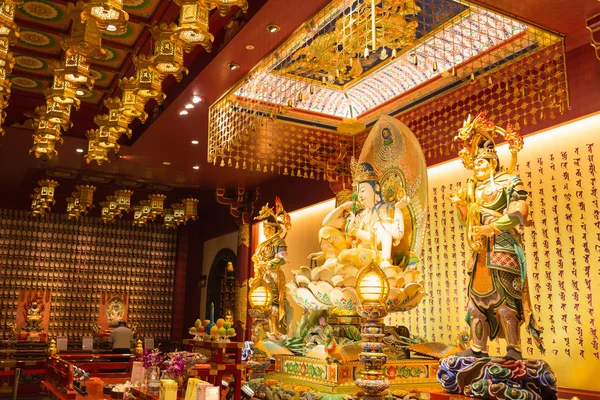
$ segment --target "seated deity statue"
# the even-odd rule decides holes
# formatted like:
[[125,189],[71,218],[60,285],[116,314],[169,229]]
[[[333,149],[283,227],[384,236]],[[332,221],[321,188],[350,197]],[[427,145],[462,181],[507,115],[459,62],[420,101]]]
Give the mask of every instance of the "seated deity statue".
[[124,306],[122,301],[119,297],[114,297],[109,303],[107,307],[108,325],[112,328],[116,328],[121,320],[123,319],[124,311]]
[[27,310],[26,320],[27,322],[27,326],[24,330],[31,331],[40,331],[43,329],[39,326],[42,319],[42,311],[43,311],[36,300],[33,300]]
[[353,196],[355,200],[346,202],[337,207],[326,216],[319,234],[319,238],[323,251],[319,253],[313,253],[308,257],[313,259],[326,258],[324,266],[334,265],[337,261],[344,262],[351,262],[356,266],[362,265],[361,261],[355,257],[361,252],[351,249],[378,248],[381,257],[380,266],[384,268],[394,265],[393,254],[394,247],[399,244],[404,235],[404,221],[402,210],[409,204],[409,198],[405,195],[392,206],[383,201],[380,184],[373,168],[367,161],[359,165],[355,174],[357,189],[356,195]]

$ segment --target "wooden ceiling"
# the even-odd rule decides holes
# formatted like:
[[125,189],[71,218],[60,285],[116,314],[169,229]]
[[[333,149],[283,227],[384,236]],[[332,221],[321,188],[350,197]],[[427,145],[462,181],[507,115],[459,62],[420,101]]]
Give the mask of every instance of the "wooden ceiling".
[[[273,174],[220,168],[207,163],[208,105],[215,101],[301,25],[325,5],[328,0],[314,0],[299,2],[295,0],[250,0],[248,14],[241,19],[235,9],[227,16],[211,15],[211,32],[216,35],[213,51],[208,54],[200,47],[185,57],[190,73],[180,84],[170,79],[163,84],[167,99],[160,108],[151,103],[148,110],[150,117],[146,124],[134,126],[134,140],[121,147],[121,157],[101,166],[86,163],[76,148],[86,148],[85,131],[93,127],[92,117],[103,112],[102,99],[114,94],[118,78],[133,75],[132,54],[149,52],[151,36],[147,28],[152,21],[175,20],[180,9],[169,0],[125,0],[125,9],[130,15],[130,28],[120,38],[107,36],[102,39],[112,56],[108,61],[92,65],[97,73],[95,90],[84,100],[80,110],[71,114],[74,125],[66,134],[65,143],[57,147],[59,154],[55,160],[44,162],[26,154],[31,146],[31,131],[9,127],[25,123],[27,118],[24,114],[44,103],[43,88],[50,84],[51,72],[49,67],[60,59],[60,39],[68,34],[69,24],[65,11],[68,0],[26,0],[24,7],[17,12],[16,20],[21,29],[21,38],[13,48],[17,61],[13,71],[13,91],[7,111],[6,136],[0,139],[0,179],[2,191],[31,190],[39,170],[48,169],[73,171],[88,175],[112,175],[119,178],[213,191],[217,186],[258,185],[277,177]],[[595,0],[558,0],[519,2],[512,0],[481,0],[482,4],[527,20],[566,35],[567,49],[590,45],[584,25],[584,19],[600,11],[600,3]],[[206,99],[183,117],[178,114],[194,95]],[[273,23],[281,26],[281,32],[269,33],[265,27]],[[226,66],[233,61],[241,67],[233,71]]]

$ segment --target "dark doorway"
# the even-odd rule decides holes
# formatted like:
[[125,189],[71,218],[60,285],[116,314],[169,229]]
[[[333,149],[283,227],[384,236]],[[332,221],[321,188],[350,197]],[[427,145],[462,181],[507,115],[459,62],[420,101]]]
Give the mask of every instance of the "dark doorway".
[[[211,266],[207,284],[206,319],[210,319],[211,303],[214,304],[214,316],[215,320],[223,317],[224,310],[223,309],[224,304],[234,304],[233,300],[235,283],[236,255],[231,249],[223,248],[216,255]],[[231,262],[233,266],[233,271],[227,271],[227,265]]]

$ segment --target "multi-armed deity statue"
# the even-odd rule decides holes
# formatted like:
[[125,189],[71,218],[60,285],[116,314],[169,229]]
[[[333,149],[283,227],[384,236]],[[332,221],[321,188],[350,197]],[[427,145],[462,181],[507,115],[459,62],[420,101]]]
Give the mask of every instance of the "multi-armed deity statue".
[[[458,192],[448,197],[456,205],[460,221],[465,225],[467,242],[474,253],[466,266],[470,277],[467,321],[471,328],[471,348],[458,355],[479,357],[487,356],[487,341],[500,336],[507,340],[507,359],[521,359],[520,340],[520,327],[525,320],[533,337],[540,346],[539,333],[529,303],[525,257],[521,240],[517,227],[529,225],[527,192],[518,176],[512,174],[516,164],[518,151],[522,149],[523,141],[511,125],[505,130],[494,125],[482,113],[472,120],[470,116],[456,138],[464,144],[460,154],[466,168],[473,171],[473,176],[468,180],[467,185]],[[509,168],[501,168],[495,148],[494,139],[500,133],[508,143],[512,158]]]

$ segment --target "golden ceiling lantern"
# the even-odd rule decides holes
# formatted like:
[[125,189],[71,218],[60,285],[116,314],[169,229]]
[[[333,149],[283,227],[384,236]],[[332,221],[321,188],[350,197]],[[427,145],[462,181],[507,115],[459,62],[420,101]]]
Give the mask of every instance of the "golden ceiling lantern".
[[131,209],[131,196],[133,195],[133,191],[124,189],[120,189],[115,191],[114,195],[116,199],[116,206],[120,215],[122,213],[128,213]]
[[76,88],[84,85],[90,90],[94,87],[95,80],[91,75],[91,67],[87,57],[71,49],[67,49],[63,59],[61,69],[55,69],[54,72],[55,77],[58,76],[72,84]]
[[152,67],[161,75],[162,79],[166,78],[169,75],[173,75],[176,79],[179,83],[184,75],[188,73],[188,69],[184,65],[184,45],[182,41],[176,34],[178,28],[176,24],[154,23],[151,28],[151,32],[155,42],[154,51],[154,58]]
[[164,220],[164,226],[168,229],[173,229],[177,228],[178,224],[175,220],[174,215],[174,211],[173,209],[169,209],[167,210],[166,210],[163,216]]
[[217,8],[219,15],[223,17],[227,15],[230,11],[232,7],[236,6],[240,8],[242,12],[246,13],[248,9],[248,4],[247,0],[202,0],[202,3],[207,5],[210,9]]
[[60,185],[58,182],[50,179],[47,179],[38,181],[38,183],[40,190],[39,196],[41,201],[52,206],[55,202],[54,198],[55,192],[55,188]]
[[100,203],[102,207],[101,215],[104,222],[111,222],[115,220],[115,218],[120,216],[118,208],[118,203],[117,196],[113,195],[106,197],[106,201]]
[[14,21],[15,11],[16,7],[22,5],[22,0],[3,0],[0,6],[0,136],[4,136],[4,131],[1,126],[3,125],[6,114],[4,110],[8,105],[11,84],[8,78],[12,71],[15,61],[13,55],[10,51],[10,45],[15,43],[19,35],[18,27]]
[[46,113],[45,117],[50,124],[58,125],[64,129],[68,129],[72,126],[72,122],[70,121],[70,117],[72,105],[65,103],[61,103],[53,100],[51,96],[47,98],[46,107]]
[[143,215],[142,206],[138,205],[133,207],[134,212],[133,225],[136,226],[140,226],[146,223],[146,219],[144,219]]
[[132,132],[129,127],[130,119],[123,113],[121,99],[117,97],[112,98],[108,98],[104,101],[104,105],[109,109],[109,113],[95,118],[94,119],[98,118],[103,120],[103,124],[111,130],[121,135],[125,134],[131,139]]
[[143,55],[135,56],[134,55],[133,60],[136,70],[136,80],[137,86],[134,92],[136,95],[147,101],[154,98],[160,105],[166,97],[162,91],[162,78],[160,74],[151,67],[154,61],[154,57],[141,54]]
[[[185,213],[185,205],[182,203],[175,203],[171,205],[171,207],[173,215],[173,219],[175,224],[178,225],[182,224],[186,222]],[[165,217],[165,224],[166,222],[166,215]]]
[[132,122],[135,118],[139,119],[143,124],[146,120],[147,114],[145,111],[145,105],[147,100],[140,96],[136,95],[137,83],[135,76],[128,78],[123,78],[119,80],[119,86],[121,90],[121,109],[124,116],[128,118]]
[[101,217],[104,223],[112,222],[115,218],[115,214],[111,212],[111,208],[110,207],[111,203],[108,201],[103,201],[105,202],[100,202],[101,210]]
[[105,114],[103,115],[94,117],[94,122],[99,125],[98,132],[97,144],[102,147],[108,150],[114,149],[118,146],[118,141],[122,133],[109,129],[105,124],[107,121],[107,115]]
[[163,216],[164,212],[164,202],[167,196],[163,194],[149,194],[150,208],[150,219],[154,221],[157,216]]
[[185,221],[192,219],[192,220],[196,221],[198,213],[197,212],[197,207],[199,200],[194,198],[186,198],[182,200],[182,202],[185,208],[184,213]]
[[28,153],[34,153],[35,157],[39,158],[43,156],[49,159],[51,159],[58,154],[55,149],[57,141],[62,144],[63,140],[61,137],[61,129],[60,125],[50,122],[45,115],[45,107],[38,107],[35,108],[39,116],[34,119],[35,127],[35,131],[33,135],[33,146]]
[[80,101],[76,96],[77,86],[65,79],[61,75],[62,69],[55,69],[56,76],[55,74],[53,81],[52,86],[46,89],[44,92],[47,104],[51,102],[55,102],[63,104],[68,104],[73,105],[77,111],[80,106]]
[[80,207],[84,207],[86,210],[85,212],[87,213],[87,209],[94,208],[93,201],[93,195],[96,187],[89,185],[80,185],[76,187],[79,197],[79,201]]
[[71,32],[70,37],[66,39],[62,42],[62,46],[65,51],[75,52],[89,59],[94,58],[100,60],[105,60],[108,56],[106,51],[102,46],[101,30],[99,28],[95,19],[83,19],[82,16],[86,3],[79,0],[75,6],[73,3],[68,3],[68,11],[69,15],[72,20]]
[[173,0],[180,8],[179,23],[176,35],[184,44],[184,50],[189,53],[198,45],[203,46],[207,52],[211,51],[214,36],[209,31],[209,15],[210,7],[197,0]]
[[127,29],[127,23],[129,16],[127,12],[123,10],[123,0],[90,0],[82,6],[81,19],[84,20],[93,19],[101,31],[106,31],[117,35],[125,33]]
[[[105,161],[110,162],[108,155],[109,149],[99,145],[99,129],[87,130],[86,135],[88,138],[88,151],[85,158],[87,164],[92,161],[96,161],[99,166]],[[119,148],[117,144],[115,147]]]

